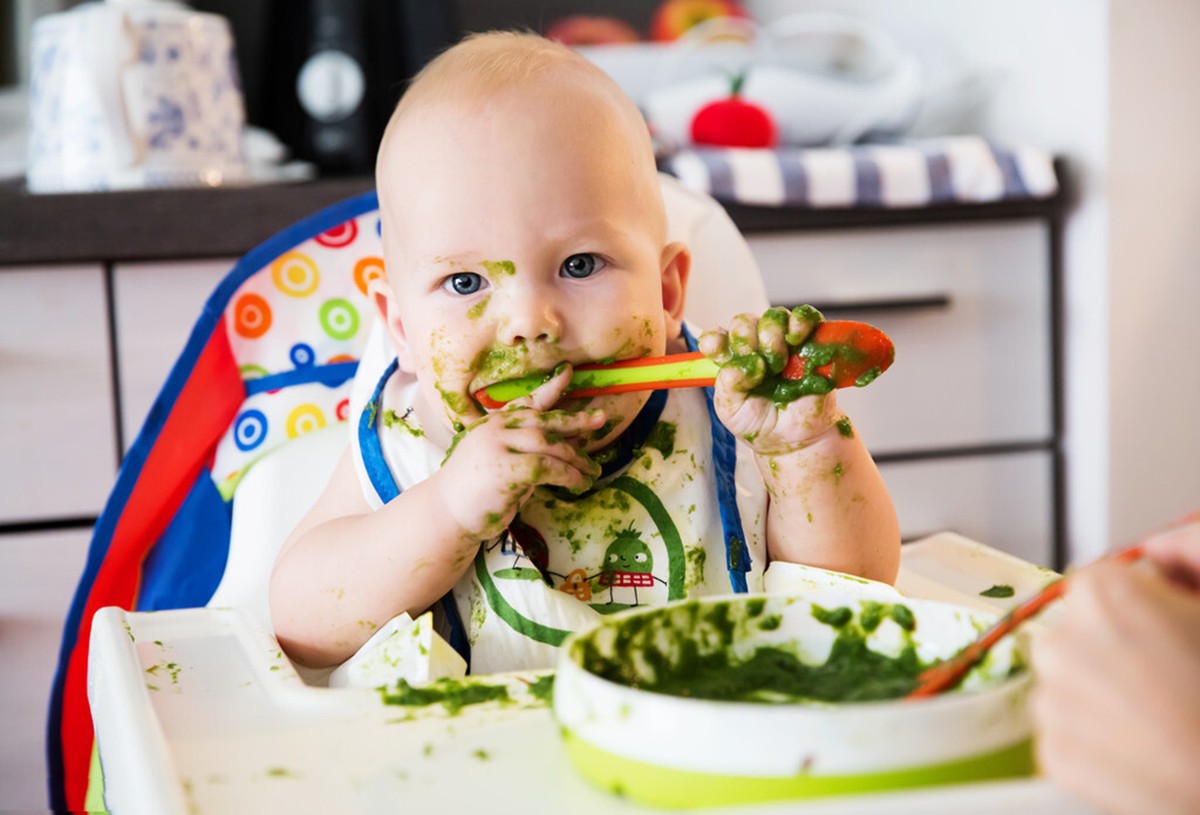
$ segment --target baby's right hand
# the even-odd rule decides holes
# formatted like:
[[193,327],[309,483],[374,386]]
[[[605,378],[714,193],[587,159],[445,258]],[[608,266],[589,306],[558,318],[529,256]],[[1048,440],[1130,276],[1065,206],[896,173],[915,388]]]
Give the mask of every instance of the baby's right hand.
[[571,368],[567,365],[530,395],[510,403],[473,424],[457,435],[440,470],[435,476],[444,503],[467,536],[482,541],[502,533],[537,485],[552,485],[579,492],[588,489],[600,474],[601,466],[581,450],[586,434],[598,429],[607,421],[603,410],[587,410],[574,413],[550,409],[558,402],[570,381]]

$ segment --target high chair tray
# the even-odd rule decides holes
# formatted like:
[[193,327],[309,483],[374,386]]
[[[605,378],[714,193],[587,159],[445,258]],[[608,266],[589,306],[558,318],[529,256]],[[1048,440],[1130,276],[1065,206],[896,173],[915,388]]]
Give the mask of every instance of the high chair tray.
[[[271,635],[240,609],[202,609],[133,613],[110,607],[97,612],[92,631],[88,686],[108,804],[113,812],[161,815],[240,812],[345,813],[485,811],[489,813],[644,813],[653,811],[589,786],[568,762],[550,711],[527,688],[540,674],[505,674],[490,679],[508,685],[513,703],[471,706],[452,716],[439,706],[417,710],[383,704],[377,691],[306,686]],[[944,532],[905,547],[898,587],[905,594],[1001,611],[1046,582],[1052,573],[960,536]],[[922,789],[906,792],[704,810],[715,815],[789,813],[840,815],[857,812],[888,813],[1092,813],[1044,780],[1030,779]],[[979,594],[996,584],[1013,586],[1013,599],[994,599]]]

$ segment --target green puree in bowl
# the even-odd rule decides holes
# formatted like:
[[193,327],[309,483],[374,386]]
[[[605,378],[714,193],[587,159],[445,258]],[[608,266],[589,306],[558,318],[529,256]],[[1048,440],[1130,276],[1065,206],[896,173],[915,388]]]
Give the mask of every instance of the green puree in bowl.
[[[637,647],[651,671],[640,672],[634,661],[601,655],[594,646],[582,649],[583,668],[612,681],[648,691],[693,698],[751,702],[812,701],[825,702],[859,702],[903,697],[917,685],[917,676],[929,665],[920,661],[910,635],[916,623],[909,607],[899,604],[863,602],[857,615],[849,606],[827,609],[813,605],[812,617],[838,630],[828,657],[823,664],[807,664],[785,646],[765,644],[740,659],[730,647],[704,647],[706,627],[726,633],[725,642],[733,641],[732,631],[747,621],[730,621],[727,606],[717,605],[702,612],[711,616],[698,629],[667,623],[672,636],[667,654],[661,649],[663,628],[648,637],[636,630],[650,619],[624,621],[628,629],[617,634],[616,653],[622,653],[622,644]],[[905,633],[906,643],[894,657],[867,648],[867,638],[886,618],[895,621]],[[779,626],[779,616],[764,615],[755,623],[764,630]]]

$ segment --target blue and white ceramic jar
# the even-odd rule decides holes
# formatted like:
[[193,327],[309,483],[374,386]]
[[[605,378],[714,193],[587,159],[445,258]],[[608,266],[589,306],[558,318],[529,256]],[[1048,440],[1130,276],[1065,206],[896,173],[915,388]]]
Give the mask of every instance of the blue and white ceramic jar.
[[248,175],[241,142],[245,116],[232,35],[227,21],[218,15],[195,12],[181,4],[162,0],[109,0],[84,4],[68,12],[41,17],[33,26],[28,177],[29,191],[41,193],[186,186],[214,186],[245,183]]

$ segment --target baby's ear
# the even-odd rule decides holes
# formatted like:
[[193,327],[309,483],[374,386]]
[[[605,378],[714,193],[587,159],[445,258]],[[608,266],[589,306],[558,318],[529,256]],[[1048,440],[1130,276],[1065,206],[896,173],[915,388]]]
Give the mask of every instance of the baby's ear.
[[690,270],[690,253],[684,243],[677,241],[668,244],[663,251],[661,264],[662,298],[668,338],[678,337],[682,327],[684,308],[686,300],[686,291]]
[[410,345],[407,341],[406,335],[401,317],[398,299],[393,288],[384,276],[378,276],[369,281],[366,295],[374,306],[394,349],[401,369],[410,372],[415,370]]

